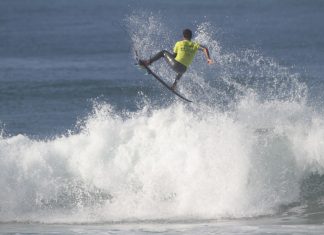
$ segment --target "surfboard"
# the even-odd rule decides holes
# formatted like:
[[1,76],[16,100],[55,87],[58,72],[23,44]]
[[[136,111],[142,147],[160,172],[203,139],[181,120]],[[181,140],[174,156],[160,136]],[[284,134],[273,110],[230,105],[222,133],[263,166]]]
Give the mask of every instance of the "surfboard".
[[155,73],[147,66],[143,64],[140,64],[140,60],[138,56],[136,50],[135,52],[136,56],[137,64],[138,65],[143,68],[147,71],[147,73],[151,75],[163,85],[169,90],[177,96],[184,100],[188,102],[192,102],[192,101],[188,99],[176,91],[171,88],[168,84]]

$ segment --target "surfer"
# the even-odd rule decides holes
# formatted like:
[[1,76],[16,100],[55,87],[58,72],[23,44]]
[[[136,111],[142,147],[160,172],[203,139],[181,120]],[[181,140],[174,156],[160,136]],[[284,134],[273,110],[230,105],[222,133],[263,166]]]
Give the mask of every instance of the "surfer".
[[189,29],[184,29],[183,32],[183,40],[176,42],[173,50],[173,54],[165,50],[159,52],[148,60],[140,60],[140,62],[146,66],[148,66],[163,57],[167,60],[166,61],[177,74],[174,82],[171,89],[175,91],[177,83],[185,72],[191,63],[198,49],[199,50],[203,51],[206,57],[208,65],[213,63],[208,50],[207,47],[201,45],[196,42],[191,42],[192,36],[192,31]]

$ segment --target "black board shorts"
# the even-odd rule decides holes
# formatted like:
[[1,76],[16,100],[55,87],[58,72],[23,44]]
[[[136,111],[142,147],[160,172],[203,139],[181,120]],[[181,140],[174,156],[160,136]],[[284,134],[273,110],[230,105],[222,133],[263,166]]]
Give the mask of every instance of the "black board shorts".
[[161,58],[162,57],[164,57],[166,61],[175,72],[180,75],[181,73],[181,75],[186,72],[187,67],[179,62],[175,60],[174,55],[169,52],[165,50],[161,50],[163,51],[158,52],[155,56],[150,59],[150,63],[152,63]]

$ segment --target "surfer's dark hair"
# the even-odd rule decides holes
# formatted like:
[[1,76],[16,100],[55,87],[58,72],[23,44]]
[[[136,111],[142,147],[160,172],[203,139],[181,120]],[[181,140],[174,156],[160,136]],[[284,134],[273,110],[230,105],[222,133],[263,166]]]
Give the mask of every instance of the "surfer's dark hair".
[[184,29],[183,32],[183,37],[186,39],[191,40],[192,36],[192,31],[189,29]]

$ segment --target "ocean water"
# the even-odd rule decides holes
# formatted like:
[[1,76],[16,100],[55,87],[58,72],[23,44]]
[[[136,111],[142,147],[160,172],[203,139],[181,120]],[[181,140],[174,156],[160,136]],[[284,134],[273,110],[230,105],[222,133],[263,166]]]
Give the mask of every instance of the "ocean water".
[[[323,234],[324,228],[324,75],[324,2],[320,0],[270,0],[266,1],[250,0],[185,0],[171,1],[127,0],[123,1],[107,0],[0,0],[0,234],[255,234]],[[180,81],[179,91],[193,102],[188,104],[177,97],[135,65],[134,49],[145,59],[162,49],[171,50],[185,27],[194,31],[194,40],[208,47],[215,63],[208,66],[202,53],[197,54],[192,65]],[[174,74],[162,59],[151,67],[170,84],[173,80]]]

